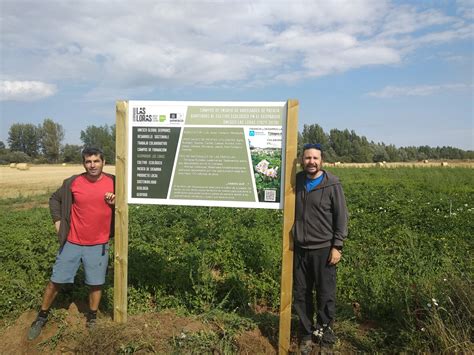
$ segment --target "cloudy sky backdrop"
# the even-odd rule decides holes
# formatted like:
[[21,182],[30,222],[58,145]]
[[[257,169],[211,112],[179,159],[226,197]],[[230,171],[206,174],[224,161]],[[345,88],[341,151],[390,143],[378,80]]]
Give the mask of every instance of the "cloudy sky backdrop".
[[474,86],[474,0],[426,0],[420,1],[360,0],[322,0],[302,1],[248,0],[180,1],[44,0],[40,1],[0,0],[1,46],[0,100],[1,140],[7,142],[9,126],[14,123],[40,123],[48,117],[63,125],[66,131],[65,143],[80,144],[80,131],[91,125],[115,124],[115,100],[279,101],[295,97],[300,103],[299,125],[318,123],[328,132],[332,128],[353,130],[373,141],[402,146],[412,145],[451,146],[474,150]]

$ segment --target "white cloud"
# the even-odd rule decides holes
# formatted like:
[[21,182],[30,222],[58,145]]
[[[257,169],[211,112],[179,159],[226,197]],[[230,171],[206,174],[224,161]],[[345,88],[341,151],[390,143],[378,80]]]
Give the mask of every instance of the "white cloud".
[[429,96],[441,92],[445,92],[459,90],[472,90],[473,86],[471,85],[459,83],[459,84],[426,85],[410,86],[388,86],[379,91],[370,92],[365,95],[378,98],[389,98],[407,96]]
[[462,20],[448,16],[436,9],[422,10],[415,5],[397,5],[387,0],[317,0],[274,1],[262,0],[232,1],[115,1],[111,2],[86,0],[71,2],[49,0],[44,2],[30,1],[7,1],[2,4],[2,32],[1,40],[4,76],[22,79],[34,78],[43,81],[71,80],[91,83],[94,91],[109,88],[118,89],[191,86],[228,85],[232,83],[263,85],[274,84],[277,80],[290,81],[342,72],[372,65],[391,65],[403,63],[406,54],[421,47],[446,43],[472,36],[472,27]]
[[56,86],[52,84],[48,84],[43,82],[37,81],[12,81],[4,80],[0,82],[0,101],[34,101],[46,98],[55,94],[57,90]]
[[464,18],[472,20],[474,19],[474,4],[472,0],[457,0],[458,11]]

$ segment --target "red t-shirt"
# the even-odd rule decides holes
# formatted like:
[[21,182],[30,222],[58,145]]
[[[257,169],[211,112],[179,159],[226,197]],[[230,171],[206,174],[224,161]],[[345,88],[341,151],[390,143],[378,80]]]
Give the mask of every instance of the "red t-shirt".
[[93,245],[106,243],[109,239],[112,214],[112,207],[105,202],[105,193],[114,191],[113,179],[103,174],[100,179],[94,182],[89,181],[83,174],[73,181],[71,185],[71,189],[73,196],[73,202],[71,212],[71,225],[67,240],[72,243],[82,245]]

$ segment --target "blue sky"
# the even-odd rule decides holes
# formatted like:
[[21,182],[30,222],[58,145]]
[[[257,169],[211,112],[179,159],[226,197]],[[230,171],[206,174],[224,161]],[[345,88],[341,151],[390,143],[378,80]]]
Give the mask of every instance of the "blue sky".
[[115,100],[242,101],[281,101],[291,98],[300,100],[299,125],[318,123],[328,132],[333,128],[353,130],[373,141],[400,146],[416,145],[449,146],[474,150],[474,0],[391,1],[387,0],[239,1],[107,1],[103,0],[53,1],[0,0],[1,45],[0,100],[1,140],[7,144],[9,126],[14,123],[40,124],[46,118],[51,118],[66,129],[65,143],[80,144],[80,131],[91,125],[115,124]]

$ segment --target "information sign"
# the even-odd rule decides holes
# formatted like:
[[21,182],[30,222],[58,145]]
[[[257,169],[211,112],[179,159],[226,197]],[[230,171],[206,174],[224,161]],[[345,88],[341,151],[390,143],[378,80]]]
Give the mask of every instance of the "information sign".
[[282,208],[283,199],[282,194],[285,149],[283,140],[287,111],[286,102],[176,102],[154,101],[129,101],[128,112],[129,131],[128,192],[128,203],[238,207],[261,208]]

